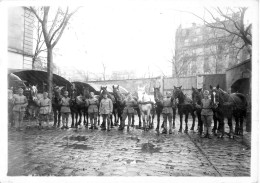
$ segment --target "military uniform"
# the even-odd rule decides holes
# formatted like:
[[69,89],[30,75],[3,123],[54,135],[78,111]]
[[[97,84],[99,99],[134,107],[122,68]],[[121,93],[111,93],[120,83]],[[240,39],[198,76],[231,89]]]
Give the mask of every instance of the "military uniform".
[[[98,99],[94,98],[89,98],[91,99],[86,100],[86,105],[88,108],[88,113],[90,117],[91,129],[97,129],[96,124],[97,124],[98,108],[99,103]],[[93,119],[94,121],[94,126],[93,123]]]
[[[71,111],[70,110],[70,101],[71,101],[69,97],[63,97],[60,102],[61,108],[61,113],[63,125],[62,129],[63,128],[68,128],[68,121],[69,115]],[[66,126],[65,124],[66,121]]]
[[162,133],[167,133],[167,118],[169,122],[169,132],[171,135],[172,131],[172,125],[173,111],[173,107],[175,107],[175,103],[172,99],[171,97],[165,97],[162,102],[163,108],[162,112],[163,116],[163,118],[164,128]]
[[212,103],[211,99],[202,99],[201,102],[202,103],[201,106],[202,107],[201,114],[201,120],[203,121],[204,127],[204,134],[206,135],[208,135],[206,134],[211,135],[212,130],[211,127],[213,116]]
[[13,95],[13,102],[14,106],[13,109],[13,113],[14,117],[15,125],[16,128],[20,128],[21,123],[23,120],[24,114],[26,110],[26,108],[28,104],[27,98],[23,95]]
[[124,100],[123,103],[125,106],[124,111],[123,109],[122,120],[123,124],[120,129],[122,130],[124,128],[125,124],[126,117],[128,117],[128,126],[127,128],[129,129],[131,122],[131,118],[135,116],[134,115],[135,111],[133,107],[138,104],[137,103],[133,98],[128,99],[130,98],[128,98]]
[[107,98],[105,98],[107,99],[103,98],[100,103],[100,107],[99,110],[101,111],[99,111],[102,116],[103,120],[105,123],[104,122],[104,127],[101,129],[104,130],[106,129],[106,119],[107,121],[107,127],[109,131],[110,129],[110,114],[112,113],[113,109],[113,104],[111,99]]
[[42,123],[40,123],[44,120],[46,120],[47,124],[48,127],[49,125],[49,116],[48,116],[51,112],[51,106],[52,104],[50,99],[48,98],[45,99],[43,98],[39,100],[38,103],[38,104],[40,108],[39,112],[40,124],[41,127]]

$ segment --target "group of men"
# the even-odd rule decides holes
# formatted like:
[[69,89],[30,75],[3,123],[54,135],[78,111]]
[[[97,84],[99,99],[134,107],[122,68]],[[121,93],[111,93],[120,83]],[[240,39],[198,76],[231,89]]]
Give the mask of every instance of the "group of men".
[[[91,125],[89,129],[98,129],[97,125],[97,121],[98,113],[102,116],[104,124],[101,126],[101,130],[106,130],[110,131],[110,116],[113,110],[113,104],[107,93],[104,93],[101,102],[96,98],[93,92],[90,92],[90,98],[86,100],[85,104],[88,108],[88,112],[90,119],[90,123]],[[27,98],[23,94],[23,89],[19,87],[18,91],[18,95],[14,95],[11,99],[13,104],[13,114],[15,126],[15,130],[21,130],[21,126],[23,121],[25,111],[28,104]],[[176,105],[175,101],[171,98],[171,92],[166,92],[166,97],[164,97],[162,101],[163,109],[162,111],[163,117],[164,128],[162,132],[163,134],[167,134],[167,124],[169,121],[169,134],[172,134],[172,129],[176,128],[175,127],[175,123],[171,121],[173,121],[173,109]],[[201,106],[195,106],[198,108],[202,108],[202,118],[205,128],[204,137],[208,137],[211,138],[211,124],[213,113],[211,108],[211,102],[208,96],[209,92],[206,90],[204,93],[204,98]],[[43,128],[43,122],[47,122],[47,128],[49,128],[49,115],[51,112],[52,101],[48,98],[48,92],[43,92],[43,98],[37,100],[36,98],[35,101],[39,107],[39,128]],[[119,130],[123,130],[125,126],[125,121],[128,116],[128,123],[127,130],[129,130],[131,119],[134,114],[134,107],[137,103],[129,92],[127,96],[123,102],[124,107],[121,126],[120,125]],[[59,102],[61,106],[61,114],[63,126],[62,125],[61,129],[68,129],[68,120],[71,112],[70,108],[71,104],[71,100],[68,95],[68,91],[65,91],[63,96]]]

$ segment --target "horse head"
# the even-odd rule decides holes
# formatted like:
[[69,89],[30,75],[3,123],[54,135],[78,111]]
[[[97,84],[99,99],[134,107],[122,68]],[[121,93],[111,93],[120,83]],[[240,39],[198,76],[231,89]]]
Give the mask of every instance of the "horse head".
[[86,100],[86,98],[90,98],[90,94],[89,87],[83,87],[83,96]]
[[120,101],[122,98],[122,96],[119,89],[119,85],[115,86],[116,85],[111,86],[113,87],[113,93],[116,100]]
[[213,103],[213,105],[217,105],[216,106],[220,103],[222,98],[221,96],[221,92],[218,84],[216,87],[214,87],[210,85],[210,93],[211,99]]
[[156,87],[154,87],[154,98],[156,102],[160,102],[163,98],[163,96],[160,91],[160,86]]
[[143,87],[139,87],[138,85],[138,92],[137,90],[138,98],[138,102],[146,102],[151,101],[151,99],[148,95],[145,90],[146,87],[145,86]]
[[203,97],[202,88],[201,89],[193,88],[192,86],[192,100],[193,104],[201,104],[201,101]]
[[32,100],[36,100],[37,98],[38,91],[37,86],[39,85],[35,84],[37,85],[29,85],[29,88]]

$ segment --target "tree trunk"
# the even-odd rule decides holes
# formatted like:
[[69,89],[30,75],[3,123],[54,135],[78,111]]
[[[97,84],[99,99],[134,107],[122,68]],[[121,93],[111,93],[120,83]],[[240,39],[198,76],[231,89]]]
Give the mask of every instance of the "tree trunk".
[[53,53],[53,48],[51,47],[47,47],[47,67],[48,83],[48,88],[49,98],[52,99],[53,83],[53,55],[52,51]]

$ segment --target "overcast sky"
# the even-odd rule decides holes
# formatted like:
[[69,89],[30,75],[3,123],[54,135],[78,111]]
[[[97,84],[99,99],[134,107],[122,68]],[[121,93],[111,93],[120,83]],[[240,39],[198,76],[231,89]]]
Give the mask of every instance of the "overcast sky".
[[166,75],[171,75],[171,66],[169,62],[173,54],[175,43],[175,31],[181,23],[183,27],[190,27],[192,23],[203,24],[200,20],[194,16],[188,13],[181,11],[191,11],[201,16],[205,15],[204,14],[203,6],[208,4],[195,4],[190,1],[183,1],[180,5],[180,1],[125,1],[114,3],[105,1],[104,3],[87,3],[77,12],[71,21],[70,28],[64,32],[64,34],[57,46],[59,54],[55,58],[55,63],[59,65],[83,70],[96,73],[102,73],[102,62],[106,65],[108,75],[113,71],[124,70],[135,70],[138,76],[142,76],[150,70],[151,74],[154,76],[162,75],[162,71]]

